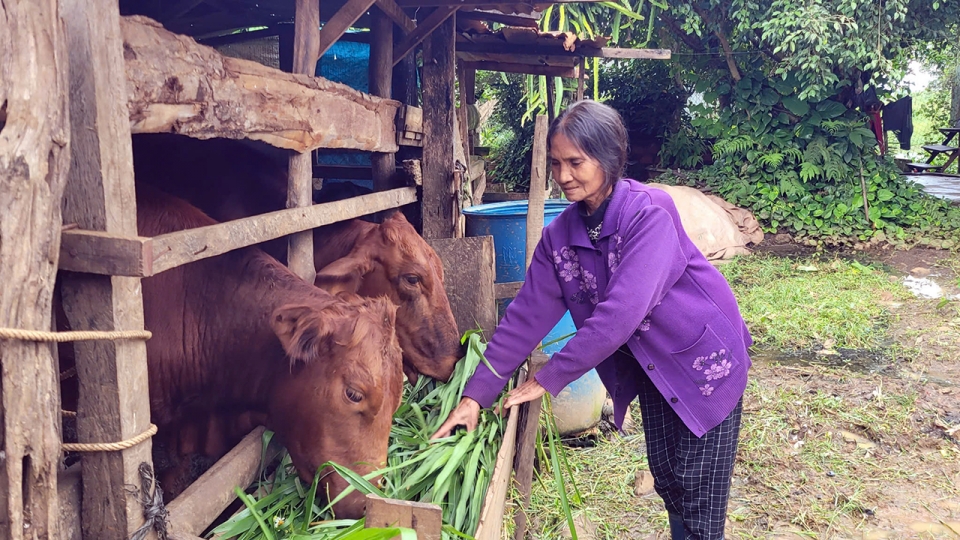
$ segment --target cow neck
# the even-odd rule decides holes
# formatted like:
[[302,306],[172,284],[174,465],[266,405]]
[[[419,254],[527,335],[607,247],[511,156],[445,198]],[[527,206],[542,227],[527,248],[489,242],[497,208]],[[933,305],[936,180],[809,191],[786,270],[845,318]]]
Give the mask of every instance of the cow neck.
[[349,221],[315,229],[314,240],[315,264],[318,271],[333,262],[350,254],[361,240],[366,239],[370,236],[379,232],[380,225],[355,219]]
[[[225,278],[217,298],[209,299],[216,305],[233,307],[219,310],[224,319],[215,333],[224,342],[218,347],[222,352],[213,356],[220,365],[211,366],[226,378],[224,387],[232,390],[231,400],[265,413],[267,400],[276,378],[290,369],[290,362],[269,322],[275,309],[286,304],[300,304],[310,299],[318,300],[318,305],[322,306],[334,301],[328,293],[306,283],[287,268],[265,253],[255,248],[247,248],[233,253],[224,263],[234,267],[233,273],[227,268],[215,274]],[[238,357],[246,360],[237,366]],[[233,336],[243,336],[237,340]]]

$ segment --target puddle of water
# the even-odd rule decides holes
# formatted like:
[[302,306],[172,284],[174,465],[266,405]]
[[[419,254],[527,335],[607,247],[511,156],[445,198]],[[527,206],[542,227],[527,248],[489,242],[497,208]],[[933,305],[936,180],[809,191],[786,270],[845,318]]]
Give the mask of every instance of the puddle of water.
[[827,354],[818,354],[812,351],[804,351],[793,353],[789,353],[778,351],[751,351],[751,358],[754,362],[773,363],[789,366],[822,366],[847,369],[851,371],[868,374],[875,374],[892,368],[890,359],[881,352],[858,349],[847,349],[839,348]]

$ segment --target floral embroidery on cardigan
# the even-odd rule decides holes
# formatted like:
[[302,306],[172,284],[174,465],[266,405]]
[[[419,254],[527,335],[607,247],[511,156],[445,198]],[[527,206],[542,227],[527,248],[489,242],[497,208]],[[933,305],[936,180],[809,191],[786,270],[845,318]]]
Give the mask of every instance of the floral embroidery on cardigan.
[[610,239],[610,248],[607,259],[608,268],[612,274],[619,266],[621,262],[621,253],[622,237],[618,234],[614,233]]
[[[726,349],[720,349],[719,351],[713,352],[707,356],[700,356],[695,359],[692,366],[695,370],[703,372],[706,377],[706,381],[717,381],[722,378],[728,376],[732,367],[731,363],[726,357]],[[715,388],[709,384],[699,387],[702,395],[709,396]]]
[[567,246],[562,246],[559,251],[553,250],[554,261],[559,277],[565,282],[570,282],[576,277],[579,282],[579,291],[572,296],[571,300],[578,303],[585,303],[589,301],[593,304],[597,304],[599,300],[598,288],[596,276],[588,270],[582,268],[576,251]]

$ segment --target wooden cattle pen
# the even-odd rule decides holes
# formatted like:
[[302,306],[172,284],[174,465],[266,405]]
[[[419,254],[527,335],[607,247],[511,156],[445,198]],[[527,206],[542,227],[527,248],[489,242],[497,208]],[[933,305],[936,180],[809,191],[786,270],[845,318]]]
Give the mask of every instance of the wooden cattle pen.
[[[477,0],[278,0],[8,0],[0,4],[0,328],[0,538],[98,539],[155,538],[165,522],[167,538],[194,539],[234,500],[234,486],[248,486],[259,470],[261,426],[164,509],[150,481],[152,423],[150,417],[141,279],[198,260],[284,236],[288,237],[288,265],[298,276],[313,282],[312,228],[389,209],[418,207],[422,233],[442,256],[448,277],[446,285],[460,327],[495,327],[492,238],[463,239],[459,213],[472,144],[454,97],[458,68],[462,103],[471,104],[476,68],[581,77],[583,56],[664,58],[665,51],[620,51],[595,44],[572,51],[565,36],[540,36],[530,25],[530,5],[480,12]],[[287,209],[210,226],[153,237],[137,235],[131,136],[137,133],[173,133],[196,138],[251,139],[290,151]],[[319,148],[370,152],[374,193],[332,203],[313,204],[313,182],[318,170],[311,153]],[[314,76],[318,59],[351,28],[370,29],[361,36],[370,43],[369,94]],[[82,465],[63,470],[57,341],[75,341],[79,394],[77,434]],[[536,421],[519,431],[520,411],[513,410],[477,538],[499,538],[517,438],[531,447]],[[267,35],[278,37],[280,69],[224,55],[209,46]],[[524,26],[535,46],[471,34],[456,22],[475,27],[479,20]],[[63,309],[75,333],[55,333],[52,306],[58,271]],[[370,504],[401,520],[430,509],[387,501]],[[533,455],[522,447],[517,471],[529,488]],[[420,518],[421,538],[439,537],[438,522]],[[396,175],[401,160],[420,182]],[[545,156],[540,148],[538,173],[545,186]],[[414,57],[419,49],[423,63],[418,87]],[[479,202],[476,182],[466,196]]]

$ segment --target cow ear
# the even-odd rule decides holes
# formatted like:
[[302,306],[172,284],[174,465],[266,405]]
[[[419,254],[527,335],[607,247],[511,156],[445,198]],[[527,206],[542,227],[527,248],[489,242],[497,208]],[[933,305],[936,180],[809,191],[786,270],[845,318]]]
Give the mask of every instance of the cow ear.
[[316,359],[320,354],[325,341],[334,335],[336,328],[336,317],[327,316],[321,311],[312,306],[300,305],[284,305],[274,311],[271,321],[271,325],[285,351],[291,358],[292,364],[297,361],[310,362]]
[[315,281],[315,286],[323,289],[332,294],[346,292],[356,294],[359,290],[364,276],[373,270],[373,264],[369,258],[361,255],[353,255],[336,260],[318,271]]

